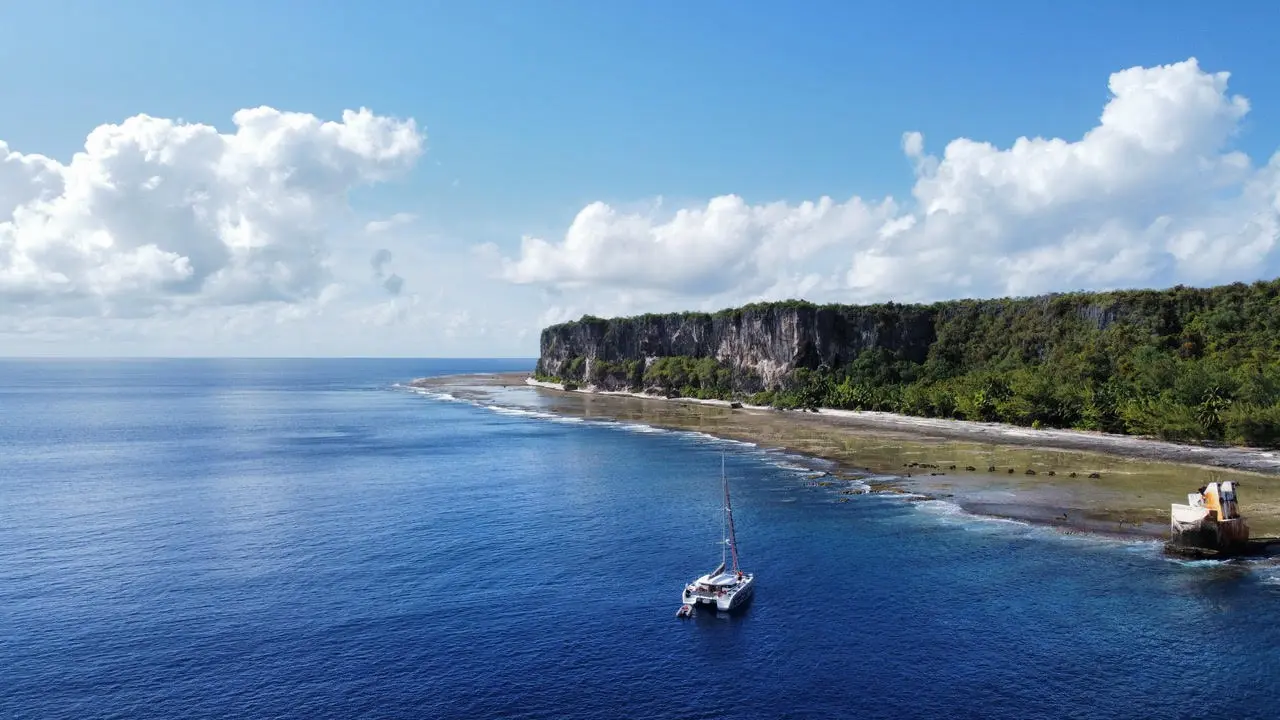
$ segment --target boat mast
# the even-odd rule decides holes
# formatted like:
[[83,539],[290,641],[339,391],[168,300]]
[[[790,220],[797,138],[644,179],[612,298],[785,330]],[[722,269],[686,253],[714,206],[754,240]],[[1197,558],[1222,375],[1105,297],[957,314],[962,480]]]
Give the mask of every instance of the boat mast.
[[725,517],[728,528],[728,546],[732,556],[733,572],[737,573],[739,569],[737,549],[727,477],[724,468],[724,455],[722,452],[722,480],[724,493],[725,511]]
[[[720,567],[722,570],[726,565],[728,560],[727,555],[728,546],[730,542],[728,531],[728,513],[722,512],[722,530],[721,534],[722,560]],[[722,451],[722,485],[725,479],[724,460],[724,454]]]

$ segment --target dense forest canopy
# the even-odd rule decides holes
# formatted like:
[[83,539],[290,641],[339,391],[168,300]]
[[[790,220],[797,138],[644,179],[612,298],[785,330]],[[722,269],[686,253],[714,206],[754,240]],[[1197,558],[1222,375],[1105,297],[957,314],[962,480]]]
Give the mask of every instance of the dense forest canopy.
[[[927,313],[932,319],[932,343],[914,353],[874,346],[835,367],[802,362],[778,386],[746,396],[734,378],[741,369],[711,357],[662,357],[647,363],[639,359],[612,362],[578,357],[554,379],[577,383],[610,383],[636,389],[698,397],[732,398],[782,408],[824,407],[898,412],[904,414],[1148,435],[1177,440],[1280,446],[1280,280],[1206,288],[1061,294],[1034,298],[952,301],[929,305],[817,306],[799,301],[751,305],[706,316],[720,318],[779,308],[874,312],[891,321],[894,315]],[[614,321],[585,317],[577,323],[609,323]]]

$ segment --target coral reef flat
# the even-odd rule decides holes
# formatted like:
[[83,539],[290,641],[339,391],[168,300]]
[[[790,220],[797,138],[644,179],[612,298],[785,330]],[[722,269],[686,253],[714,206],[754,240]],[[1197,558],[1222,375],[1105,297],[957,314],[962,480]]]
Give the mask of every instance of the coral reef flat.
[[484,403],[536,403],[540,410],[571,417],[632,422],[663,428],[694,431],[823,458],[837,463],[833,473],[869,477],[880,488],[951,500],[970,512],[1087,532],[1160,537],[1168,533],[1169,506],[1208,481],[1234,480],[1242,485],[1242,511],[1256,535],[1280,535],[1280,459],[1275,452],[1242,448],[1193,446],[1134,437],[1065,430],[1038,430],[997,424],[918,418],[891,414],[842,411],[782,411],[703,400],[645,397],[632,394],[560,390],[545,383],[531,383],[524,373],[440,377],[416,380],[413,384]]

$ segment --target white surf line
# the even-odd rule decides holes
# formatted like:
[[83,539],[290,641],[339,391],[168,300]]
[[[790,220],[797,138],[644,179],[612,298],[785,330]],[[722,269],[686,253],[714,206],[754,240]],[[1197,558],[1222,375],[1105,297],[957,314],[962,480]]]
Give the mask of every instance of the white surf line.
[[[411,388],[415,393],[432,399],[467,404],[502,415],[557,422],[612,427],[622,431],[646,434],[667,434],[701,443],[724,444],[740,448],[744,454],[799,478],[816,473],[823,473],[806,479],[814,481],[826,476],[832,478],[829,486],[822,488],[838,496],[842,489],[859,489],[857,493],[842,495],[846,497],[867,497],[910,504],[913,510],[934,522],[967,530],[991,532],[995,536],[1015,536],[1062,543],[1092,549],[1110,548],[1139,553],[1190,568],[1210,568],[1222,566],[1223,560],[1187,560],[1165,556],[1160,550],[1163,543],[1159,539],[1139,538],[1120,538],[1083,530],[1076,531],[1017,519],[972,513],[954,502],[917,493],[874,489],[875,484],[893,482],[902,478],[896,475],[877,474],[852,478],[831,476],[826,470],[804,466],[808,463],[836,466],[834,461],[795,453],[779,447],[763,448],[754,443],[718,437],[702,431],[662,428],[636,422],[608,419],[596,420],[458,398],[445,392]],[[1280,568],[1262,565],[1257,571],[1275,571],[1274,577],[1266,575],[1263,582],[1280,586]],[[560,389],[555,384],[531,381],[530,384],[548,385]]]

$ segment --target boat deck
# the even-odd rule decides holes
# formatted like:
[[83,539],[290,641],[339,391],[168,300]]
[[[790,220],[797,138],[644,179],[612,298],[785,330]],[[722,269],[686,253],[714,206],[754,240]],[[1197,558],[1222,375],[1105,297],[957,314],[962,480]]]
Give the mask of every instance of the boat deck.
[[700,589],[688,592],[688,597],[694,599],[714,601],[720,598],[730,597],[745,589],[750,586],[754,578],[746,578],[739,584],[728,586],[713,590],[709,589]]

